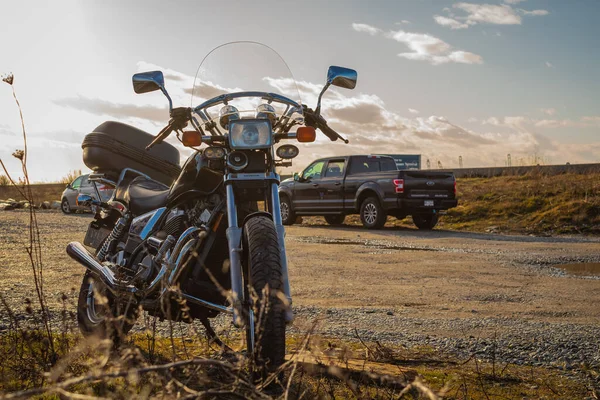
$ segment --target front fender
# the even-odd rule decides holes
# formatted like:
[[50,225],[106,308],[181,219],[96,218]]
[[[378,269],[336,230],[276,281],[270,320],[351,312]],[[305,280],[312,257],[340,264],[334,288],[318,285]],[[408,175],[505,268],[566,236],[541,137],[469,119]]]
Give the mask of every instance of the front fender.
[[273,217],[271,213],[264,211],[258,211],[250,214],[245,217],[243,222],[242,229],[250,219],[259,216],[265,216],[269,218],[269,219],[273,219]]

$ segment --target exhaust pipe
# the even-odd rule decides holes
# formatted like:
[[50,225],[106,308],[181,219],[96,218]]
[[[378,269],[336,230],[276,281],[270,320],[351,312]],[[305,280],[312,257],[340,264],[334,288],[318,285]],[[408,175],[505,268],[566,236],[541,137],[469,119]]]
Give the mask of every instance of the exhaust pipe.
[[116,278],[112,270],[108,266],[101,264],[80,242],[72,242],[67,245],[66,251],[69,256],[81,264],[97,276],[105,284],[107,288],[113,292],[128,292],[133,294],[137,292],[137,288]]

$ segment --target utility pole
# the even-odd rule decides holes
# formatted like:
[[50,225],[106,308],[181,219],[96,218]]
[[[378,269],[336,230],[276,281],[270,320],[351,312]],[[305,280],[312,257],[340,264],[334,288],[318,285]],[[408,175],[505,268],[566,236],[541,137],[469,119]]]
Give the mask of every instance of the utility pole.
[[427,169],[431,169],[431,164],[429,159],[428,158],[426,162],[427,168]]
[[459,156],[459,168],[463,168],[463,161],[462,156]]

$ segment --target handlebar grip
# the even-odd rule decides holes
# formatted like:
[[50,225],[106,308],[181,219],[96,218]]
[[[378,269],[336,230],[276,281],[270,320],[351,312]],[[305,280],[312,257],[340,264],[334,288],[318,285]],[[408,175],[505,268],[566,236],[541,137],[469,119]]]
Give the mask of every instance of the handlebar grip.
[[158,144],[162,143],[171,133],[173,129],[172,124],[170,124],[163,128],[151,143],[147,146],[146,147],[146,151],[150,150],[153,147]]
[[326,124],[319,124],[319,128],[331,141],[335,141],[339,138],[339,134],[336,132]]

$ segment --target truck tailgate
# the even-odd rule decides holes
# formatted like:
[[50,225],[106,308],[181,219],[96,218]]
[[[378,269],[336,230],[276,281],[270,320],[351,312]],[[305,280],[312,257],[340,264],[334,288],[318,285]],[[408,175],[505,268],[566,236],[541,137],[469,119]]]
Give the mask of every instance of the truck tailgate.
[[413,170],[405,170],[401,171],[400,178],[404,177],[404,197],[415,199],[453,199],[455,196],[455,179],[453,173],[431,171]]

